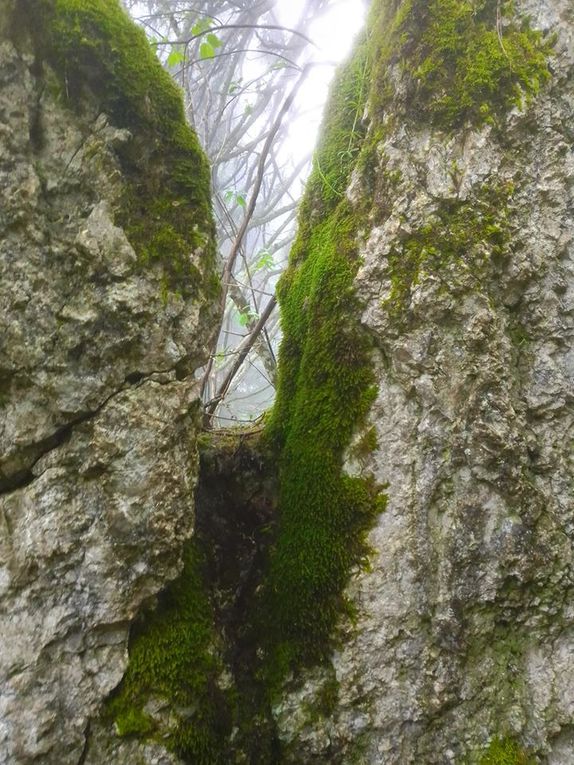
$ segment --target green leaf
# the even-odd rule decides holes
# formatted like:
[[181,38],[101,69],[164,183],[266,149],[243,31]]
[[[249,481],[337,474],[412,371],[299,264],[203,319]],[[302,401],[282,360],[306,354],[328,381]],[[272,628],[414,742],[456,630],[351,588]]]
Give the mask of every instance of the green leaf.
[[184,53],[176,49],[172,49],[167,59],[167,67],[173,68],[177,66],[182,63],[185,59]]
[[221,40],[213,33],[211,33],[207,35],[206,39],[207,43],[211,45],[213,47],[212,48],[216,49],[222,46],[223,44]]
[[245,327],[250,321],[252,317],[250,312],[251,311],[247,310],[245,312],[241,312],[240,311],[238,320],[240,325],[240,326]]
[[214,48],[207,42],[203,42],[200,46],[199,51],[199,55],[202,60],[214,58],[215,54]]
[[246,200],[244,195],[233,190],[227,190],[224,194],[224,200],[227,204],[233,201],[235,205],[238,205],[244,208],[246,207]]
[[270,251],[266,249],[262,249],[258,254],[258,259],[255,264],[253,268],[254,273],[263,269],[271,267],[275,265],[273,257]]
[[196,36],[202,34],[211,28],[211,21],[205,18],[203,19],[199,19],[192,28],[191,33],[192,36]]

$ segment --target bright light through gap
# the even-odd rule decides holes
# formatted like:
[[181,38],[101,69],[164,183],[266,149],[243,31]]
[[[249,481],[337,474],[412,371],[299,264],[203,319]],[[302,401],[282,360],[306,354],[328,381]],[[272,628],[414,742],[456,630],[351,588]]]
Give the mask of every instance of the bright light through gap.
[[[305,32],[316,45],[311,52],[309,60],[318,63],[312,70],[298,97],[298,111],[300,116],[289,123],[289,150],[296,164],[298,158],[312,151],[316,143],[330,84],[335,71],[335,66],[348,56],[358,33],[364,25],[366,10],[364,0],[335,0],[331,8],[325,11]],[[291,27],[296,25],[307,0],[278,0],[278,10],[281,23]]]

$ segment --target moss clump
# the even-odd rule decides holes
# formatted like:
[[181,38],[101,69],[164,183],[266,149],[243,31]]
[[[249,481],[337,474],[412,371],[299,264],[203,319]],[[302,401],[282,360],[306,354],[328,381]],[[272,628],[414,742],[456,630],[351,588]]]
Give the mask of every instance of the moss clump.
[[479,761],[479,765],[535,765],[535,760],[521,747],[512,738],[496,738],[492,740],[487,750],[484,752]]
[[[171,290],[194,296],[203,287],[211,296],[214,291],[213,269],[214,265],[213,228],[211,213],[209,167],[194,132],[186,123],[181,94],[169,75],[162,69],[143,32],[133,24],[117,0],[23,0],[19,5],[20,21],[15,22],[22,28],[28,28],[27,18],[37,18],[34,30],[38,55],[52,65],[61,78],[63,95],[72,106],[78,105],[86,94],[98,100],[100,108],[112,117],[114,124],[131,130],[133,138],[120,154],[123,174],[127,181],[125,195],[117,214],[117,221],[125,230],[143,266],[157,265],[163,271],[163,280]],[[206,275],[205,284],[190,255],[199,248],[202,252]]]
[[[146,715],[142,709],[126,705],[124,706],[117,702],[117,715],[115,718],[115,723],[117,732],[120,737],[133,736],[145,736],[152,733],[155,727],[151,719]],[[113,703],[109,709],[114,710]]]
[[332,716],[336,709],[339,699],[339,683],[333,671],[333,673],[323,684],[319,690],[313,704],[308,706],[307,710],[308,716],[308,720],[311,722]]
[[[204,563],[198,544],[193,540],[186,549],[184,568],[181,577],[167,588],[156,611],[148,615],[133,632],[130,642],[128,668],[121,685],[108,705],[108,716],[115,721],[119,735],[158,736],[169,748],[198,765],[214,765],[222,760],[222,748],[229,733],[229,703],[215,682],[222,666],[216,655],[212,608],[208,598],[203,569]],[[150,699],[165,701],[169,706],[169,723],[159,725],[143,708]]]
[[361,436],[350,448],[348,453],[350,458],[357,461],[361,464],[373,453],[376,451],[379,445],[375,426],[370,426]]
[[363,41],[351,62],[340,73],[327,113],[326,122],[300,217],[300,231],[279,289],[284,337],[280,355],[278,394],[268,431],[280,447],[279,529],[267,584],[265,623],[271,684],[279,683],[289,669],[300,662],[316,661],[327,655],[336,621],[346,606],[342,593],[353,567],[364,561],[367,553],[364,536],[384,503],[375,484],[342,474],[343,455],[357,426],[364,420],[376,393],[370,359],[371,341],[359,324],[360,308],[352,286],[358,265],[357,245],[360,216],[342,195],[359,154],[364,133],[361,121],[366,96],[367,46]]
[[390,313],[398,317],[408,305],[413,287],[419,283],[425,273],[442,279],[447,289],[455,287],[450,282],[451,275],[447,269],[451,266],[462,270],[476,280],[483,273],[486,266],[494,260],[504,256],[509,240],[507,217],[508,206],[513,190],[512,185],[506,184],[490,188],[485,186],[470,200],[443,200],[432,218],[423,226],[404,239],[400,246],[393,247],[388,259],[392,286],[391,295],[384,301]]
[[[384,95],[379,104],[385,107],[394,94],[388,78],[388,65],[399,62],[408,76],[406,102],[408,111],[416,118],[450,130],[469,122],[477,127],[486,122],[494,122],[516,105],[520,105],[524,97],[532,98],[550,77],[547,62],[553,44],[530,27],[527,20],[516,16],[512,2],[491,0],[404,0],[392,24],[392,42],[382,42],[376,88]],[[388,26],[388,12],[381,19]]]

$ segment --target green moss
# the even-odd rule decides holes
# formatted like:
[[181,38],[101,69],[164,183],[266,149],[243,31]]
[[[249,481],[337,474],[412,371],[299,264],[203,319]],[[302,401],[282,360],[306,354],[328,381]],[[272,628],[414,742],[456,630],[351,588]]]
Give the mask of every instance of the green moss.
[[505,1],[500,5],[501,17],[497,18],[498,0],[405,0],[399,8],[390,26],[388,5],[380,15],[377,27],[380,36],[378,74],[374,81],[377,92],[375,99],[381,108],[387,108],[396,94],[388,76],[390,65],[399,63],[407,77],[402,83],[406,85],[405,106],[412,117],[452,131],[466,122],[478,126],[487,122],[494,122],[516,105],[535,96],[550,76],[547,61],[552,49],[552,42],[530,27],[527,19],[518,17],[511,2]]
[[[115,722],[119,735],[160,736],[163,743],[180,755],[200,765],[213,765],[221,760],[223,743],[229,732],[229,701],[217,686],[217,677],[222,668],[216,653],[212,611],[203,574],[203,557],[197,544],[194,540],[187,546],[183,573],[166,591],[157,609],[146,617],[134,630],[130,640],[128,669],[120,687],[108,705],[108,714]],[[150,699],[165,700],[169,706],[169,724],[158,725],[143,708]]]
[[320,660],[328,653],[337,619],[348,607],[342,594],[353,567],[366,561],[365,535],[382,506],[377,485],[342,473],[343,455],[356,428],[363,422],[376,394],[370,360],[371,342],[359,323],[360,308],[352,286],[358,265],[357,252],[360,216],[342,195],[358,157],[364,132],[360,121],[366,96],[367,47],[363,41],[351,62],[342,70],[335,87],[300,218],[300,231],[279,289],[284,337],[280,355],[278,395],[268,430],[280,447],[280,516],[277,543],[273,551],[265,605],[271,683],[276,685],[295,664]]
[[487,750],[484,752],[479,761],[479,765],[534,765],[536,761],[521,747],[512,738],[496,738],[492,740]]
[[[134,137],[119,153],[124,178],[128,181],[123,199],[117,212],[117,223],[124,228],[139,257],[142,267],[159,267],[171,290],[186,295],[195,295],[201,287],[213,294],[214,247],[211,213],[209,168],[194,132],[186,123],[181,93],[161,66],[142,31],[133,24],[117,0],[22,0],[18,10],[24,15],[18,26],[29,27],[25,19],[31,15],[38,19],[35,29],[37,49],[40,57],[52,65],[62,80],[62,93],[72,108],[78,106],[86,95],[99,101],[100,109],[110,115],[115,125],[129,129]],[[201,248],[206,280],[191,261],[191,253]]]
[[143,710],[135,707],[125,706],[118,704],[117,714],[115,718],[115,723],[117,732],[120,737],[133,736],[145,736],[153,732],[154,727],[153,723]]
[[491,188],[484,186],[469,200],[442,200],[432,218],[391,250],[388,259],[392,288],[390,296],[384,302],[389,311],[398,317],[408,306],[412,290],[427,273],[443,280],[446,289],[454,288],[452,273],[448,273],[447,268],[453,266],[470,276],[472,280],[479,280],[487,265],[506,254],[509,238],[507,218],[509,204],[514,189],[510,184],[498,185]]
[[339,698],[339,684],[333,671],[333,673],[322,685],[318,693],[315,704],[311,712],[311,719],[329,718],[336,709]]
[[[369,88],[369,47],[366,41],[361,41],[354,55],[341,73],[336,86],[332,91],[329,107],[321,133],[326,137],[320,142],[314,157],[314,171],[309,181],[305,205],[318,213],[317,207],[323,209],[339,202],[345,193],[350,173],[356,164],[365,134],[365,130],[362,120]],[[300,222],[304,220],[301,214]]]
[[370,455],[377,450],[379,445],[375,426],[372,426],[364,432],[357,442],[349,449],[349,455],[351,459],[359,461],[361,463]]
[[531,341],[530,335],[525,327],[519,322],[515,320],[512,320],[507,327],[507,332],[514,347],[516,353],[519,354],[523,353]]

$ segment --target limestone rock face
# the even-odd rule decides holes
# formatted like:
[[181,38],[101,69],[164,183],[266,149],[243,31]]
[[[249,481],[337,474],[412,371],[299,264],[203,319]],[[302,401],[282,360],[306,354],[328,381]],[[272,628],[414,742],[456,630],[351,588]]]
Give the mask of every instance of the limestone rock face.
[[[388,506],[368,539],[374,551],[371,571],[356,576],[346,592],[357,608],[357,623],[347,626],[342,646],[332,654],[330,668],[308,674],[274,708],[289,762],[427,764],[477,762],[492,739],[513,740],[540,761],[558,765],[574,762],[574,607],[573,397],[574,215],[574,14],[570,0],[523,0],[514,4],[517,14],[527,15],[533,28],[556,36],[549,62],[551,77],[539,94],[488,123],[450,129],[394,112],[392,102],[382,118],[369,112],[367,139],[375,145],[368,162],[358,163],[346,195],[354,206],[369,205],[358,249],[363,260],[354,284],[364,305],[363,323],[374,338],[378,393],[367,428],[375,425],[378,447],[359,464],[349,459],[348,470],[370,472],[387,487]],[[335,679],[338,694],[329,714],[316,714],[323,689]],[[401,98],[402,63],[390,61],[388,78]]]
[[[174,290],[160,261],[145,263],[125,232],[129,221],[121,212],[127,190],[153,174],[169,174],[169,163],[149,123],[143,133],[128,117],[120,124],[91,88],[88,75],[75,99],[30,36],[41,27],[39,16],[12,17],[13,3],[1,2],[0,13],[0,485],[0,763],[78,763],[82,758],[88,721],[121,678],[126,664],[129,622],[139,607],[179,573],[182,542],[192,534],[194,488],[197,471],[195,443],[198,395],[192,373],[203,361],[214,323],[212,276],[212,225],[208,208],[189,238],[189,262],[197,281],[188,289]],[[193,198],[182,201],[182,210],[197,203]],[[197,198],[210,195],[207,182]],[[150,149],[138,159],[145,141]],[[196,245],[199,230],[205,246]],[[202,154],[194,158],[204,168]]]

